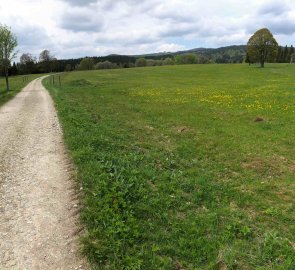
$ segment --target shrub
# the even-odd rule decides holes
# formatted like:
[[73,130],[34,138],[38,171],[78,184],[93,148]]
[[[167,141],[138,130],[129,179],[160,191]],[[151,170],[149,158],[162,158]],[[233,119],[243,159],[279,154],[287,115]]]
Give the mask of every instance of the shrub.
[[147,64],[147,62],[145,58],[138,58],[137,60],[136,58],[135,66],[138,67],[145,67]]
[[95,69],[112,69],[117,67],[117,65],[113,63],[112,63],[109,61],[105,61],[103,62],[99,62],[95,65]]
[[165,58],[162,63],[164,65],[174,65],[174,60],[171,58]]

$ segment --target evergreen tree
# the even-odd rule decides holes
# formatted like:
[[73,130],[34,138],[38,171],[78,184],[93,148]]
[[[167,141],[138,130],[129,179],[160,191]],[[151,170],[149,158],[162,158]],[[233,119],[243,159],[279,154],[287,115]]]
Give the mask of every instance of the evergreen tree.
[[284,49],[283,56],[283,63],[290,62],[288,61],[289,51],[287,45],[286,45]]
[[278,63],[282,63],[282,48],[283,47],[279,46],[278,51],[277,58],[276,62]]
[[292,60],[292,58],[294,54],[294,49],[293,45],[291,45],[289,53],[290,57],[289,62],[293,61]]

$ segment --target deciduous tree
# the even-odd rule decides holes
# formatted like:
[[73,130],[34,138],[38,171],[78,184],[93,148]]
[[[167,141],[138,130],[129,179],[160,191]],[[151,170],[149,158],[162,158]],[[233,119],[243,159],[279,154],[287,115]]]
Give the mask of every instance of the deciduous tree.
[[20,67],[22,74],[29,74],[33,73],[34,67],[36,60],[35,56],[34,58],[30,53],[23,53],[20,58]]
[[251,62],[259,62],[262,68],[263,68],[266,61],[269,61],[274,60],[277,54],[278,48],[278,44],[277,42],[270,31],[266,28],[262,28],[256,32],[255,33],[249,40],[247,44],[247,52],[249,56]]
[[39,61],[41,65],[41,66],[44,70],[44,72],[52,72],[52,61],[55,59],[54,56],[52,56],[49,50],[44,50],[40,53],[39,57]]
[[9,78],[8,80],[9,72],[9,68],[11,64],[12,59],[15,58],[16,54],[15,49],[17,46],[17,39],[15,35],[14,35],[9,27],[5,25],[0,25],[0,65],[4,72],[6,81],[6,88],[8,92],[9,90]]
[[81,70],[92,70],[94,67],[94,62],[93,58],[85,57],[86,58],[82,59],[79,65],[78,69]]

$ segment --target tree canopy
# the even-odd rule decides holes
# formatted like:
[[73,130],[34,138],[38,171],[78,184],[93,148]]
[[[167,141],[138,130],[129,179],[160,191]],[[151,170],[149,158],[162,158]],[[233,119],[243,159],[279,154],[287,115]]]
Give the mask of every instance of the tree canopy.
[[254,34],[249,40],[247,44],[247,53],[251,62],[259,62],[262,68],[263,67],[264,67],[265,62],[268,61],[275,59],[278,51],[278,44],[277,42],[270,31],[266,28],[263,28],[254,33]]

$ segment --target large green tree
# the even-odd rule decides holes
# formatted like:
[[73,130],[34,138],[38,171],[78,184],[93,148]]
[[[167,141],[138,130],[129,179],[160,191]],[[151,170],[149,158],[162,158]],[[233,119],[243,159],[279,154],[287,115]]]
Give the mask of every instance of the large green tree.
[[5,25],[0,25],[0,64],[1,68],[4,72],[6,80],[6,88],[8,92],[9,90],[9,78],[8,80],[9,72],[9,68],[11,64],[11,62],[16,56],[15,48],[17,47],[17,39],[15,35],[14,35],[9,27]]
[[247,52],[252,63],[253,62],[259,62],[262,68],[263,67],[264,67],[265,62],[268,61],[273,61],[275,58],[277,54],[278,50],[278,44],[277,42],[270,31],[266,28],[263,28],[254,33],[254,34],[249,40],[247,44]]

